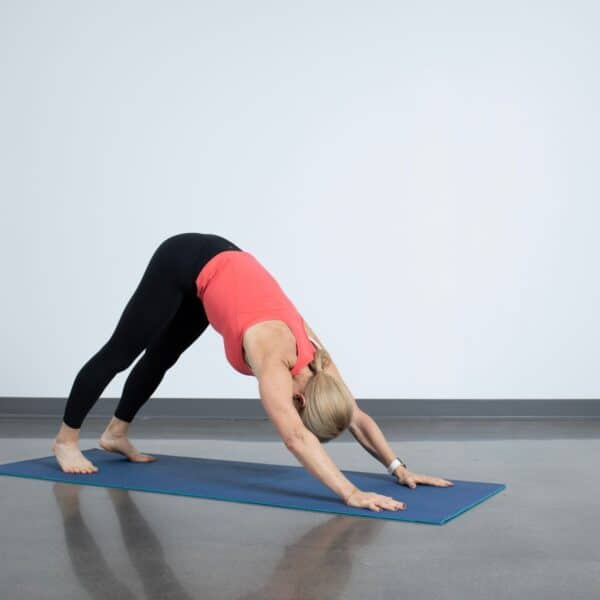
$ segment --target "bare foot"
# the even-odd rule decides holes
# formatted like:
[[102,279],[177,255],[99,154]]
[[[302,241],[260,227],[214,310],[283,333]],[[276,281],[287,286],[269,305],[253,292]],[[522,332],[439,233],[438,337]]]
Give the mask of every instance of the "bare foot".
[[98,467],[92,464],[81,452],[76,442],[60,442],[55,440],[53,447],[53,451],[60,466],[63,471],[69,473],[79,473],[83,474],[90,473],[94,473],[98,471]]
[[129,440],[126,435],[117,435],[113,434],[106,430],[102,435],[99,441],[99,445],[105,450],[112,452],[117,452],[122,454],[128,458],[131,462],[143,462],[141,463],[156,461],[155,457],[138,452],[137,450]]

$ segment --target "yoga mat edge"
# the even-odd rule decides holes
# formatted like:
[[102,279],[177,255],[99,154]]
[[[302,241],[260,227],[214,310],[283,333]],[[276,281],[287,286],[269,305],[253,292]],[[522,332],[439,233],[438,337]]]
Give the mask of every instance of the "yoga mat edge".
[[[462,514],[495,495],[506,489],[506,485],[482,482],[466,482],[498,487],[448,515],[434,519],[408,517],[401,514],[405,511],[374,511],[349,507],[340,500],[339,510],[295,504],[291,501],[282,502],[258,500],[250,498],[233,498],[203,491],[199,493],[155,488],[148,485],[114,484],[104,481],[96,482],[91,479],[96,474],[82,475],[80,480],[67,480],[67,477],[78,476],[74,474],[67,474],[57,470],[57,476],[33,475],[15,472],[15,468],[23,467],[29,464],[55,460],[53,456],[36,458],[0,465],[0,474],[24,479],[50,481],[56,482],[135,491],[196,498],[290,509],[341,515],[438,525],[442,525]],[[270,465],[262,463],[245,463],[241,461],[226,461],[219,459],[208,459],[200,457],[184,457],[156,454],[156,456],[183,461],[194,458],[200,464],[211,461],[232,465],[253,465],[261,467],[278,467],[283,473],[290,469],[296,469],[295,473],[308,473],[301,467],[289,467],[285,465]],[[115,460],[113,455],[103,450],[92,448],[83,451],[84,455],[89,454],[102,457],[109,454],[115,464],[128,462],[122,456]],[[359,471],[343,470],[347,474],[378,477],[378,474]],[[331,491],[315,479],[314,483],[325,488],[329,494]],[[154,463],[146,463],[134,466],[143,468]]]

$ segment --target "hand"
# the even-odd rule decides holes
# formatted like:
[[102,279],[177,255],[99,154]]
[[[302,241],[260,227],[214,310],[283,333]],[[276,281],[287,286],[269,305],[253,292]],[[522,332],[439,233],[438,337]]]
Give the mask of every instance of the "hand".
[[398,501],[390,497],[371,492],[365,492],[357,489],[346,499],[345,503],[349,506],[364,508],[379,512],[383,509],[394,510],[403,510],[406,508],[406,504]]
[[447,487],[455,485],[452,482],[442,479],[422,474],[413,473],[401,466],[394,471],[398,483],[405,485],[413,490],[418,483],[440,487]]

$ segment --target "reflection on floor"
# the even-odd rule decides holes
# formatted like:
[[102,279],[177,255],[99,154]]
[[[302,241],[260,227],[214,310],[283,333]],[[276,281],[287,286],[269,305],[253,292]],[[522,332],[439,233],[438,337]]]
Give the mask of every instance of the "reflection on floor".
[[[506,482],[507,490],[442,527],[217,501],[5,477],[0,477],[2,551],[0,593],[4,599],[96,598],[115,600],[139,598],[174,599],[318,599],[475,598],[512,599],[597,598],[600,587],[600,523],[597,500],[600,490],[597,462],[600,452],[600,421],[449,421],[429,419],[421,422],[381,420],[380,425],[397,454],[405,459],[412,470],[448,478]],[[297,461],[261,422],[190,423],[169,419],[161,423],[137,423],[134,439],[142,451],[297,465]],[[0,419],[0,463],[48,455],[55,419]],[[383,472],[383,467],[350,438],[344,437],[326,447],[339,468]],[[90,418],[82,447],[94,447],[101,424]],[[204,434],[193,439],[194,426]]]

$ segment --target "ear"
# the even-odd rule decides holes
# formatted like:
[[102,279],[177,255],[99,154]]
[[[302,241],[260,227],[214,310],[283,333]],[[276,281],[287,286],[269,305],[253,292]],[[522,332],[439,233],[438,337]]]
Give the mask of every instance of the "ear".
[[301,392],[300,392],[295,395],[295,396],[302,407],[305,407],[307,402],[307,400],[303,393]]

